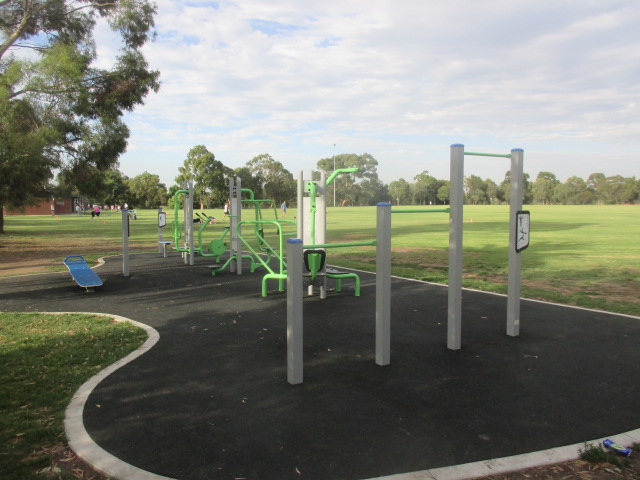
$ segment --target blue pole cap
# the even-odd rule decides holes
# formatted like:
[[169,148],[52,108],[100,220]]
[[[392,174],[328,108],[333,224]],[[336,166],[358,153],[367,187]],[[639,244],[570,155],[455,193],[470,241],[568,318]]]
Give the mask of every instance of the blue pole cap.
[[510,151],[512,152],[521,152],[525,151],[521,148],[515,148]]
[[380,207],[388,207],[392,206],[392,204],[388,202],[380,202],[375,206]]
[[451,148],[456,147],[464,147],[464,144],[453,144],[452,143]]
[[303,243],[303,241],[302,239],[294,238],[289,238],[291,239],[287,239],[287,243],[292,244],[299,244]]

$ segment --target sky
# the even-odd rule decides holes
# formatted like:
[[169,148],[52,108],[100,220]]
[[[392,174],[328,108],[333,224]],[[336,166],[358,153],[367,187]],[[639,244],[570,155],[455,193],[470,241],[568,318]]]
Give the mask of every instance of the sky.
[[[410,182],[424,170],[440,179],[449,179],[449,146],[464,143],[466,151],[508,154],[514,147],[524,149],[524,170],[534,180],[540,171],[553,172],[561,182],[574,175],[585,179],[594,172],[640,178],[640,3],[636,0],[365,0],[157,0],[156,41],[143,47],[151,68],[161,71],[161,89],[124,118],[131,131],[127,152],[120,158],[120,170],[131,178],[146,171],[157,175],[169,188],[192,146],[205,145],[226,167],[242,167],[256,155],[267,153],[293,173],[315,169],[318,160],[342,153],[371,154],[378,162],[378,177],[386,183],[402,178]],[[465,157],[465,174],[501,181],[510,166],[507,158]],[[118,52],[104,25],[95,32],[101,60],[107,62]]]

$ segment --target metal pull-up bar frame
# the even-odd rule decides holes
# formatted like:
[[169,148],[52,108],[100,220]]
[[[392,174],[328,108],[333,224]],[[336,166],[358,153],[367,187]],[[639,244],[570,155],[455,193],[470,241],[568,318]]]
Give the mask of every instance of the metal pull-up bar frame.
[[[461,307],[462,285],[463,243],[464,167],[464,156],[479,156],[511,158],[511,171],[509,232],[515,232],[517,212],[522,209],[523,191],[523,157],[524,151],[520,149],[512,149],[510,154],[502,154],[465,152],[462,144],[451,144],[450,169],[450,227],[448,305],[448,326],[447,345],[449,349],[457,350],[461,348]],[[520,253],[516,251],[515,236],[509,235],[507,322],[506,333],[510,336],[519,336],[520,318],[520,280],[521,260]]]

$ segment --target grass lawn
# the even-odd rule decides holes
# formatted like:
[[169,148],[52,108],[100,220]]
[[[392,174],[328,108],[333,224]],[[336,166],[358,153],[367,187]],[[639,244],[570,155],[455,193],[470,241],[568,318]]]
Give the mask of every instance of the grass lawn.
[[[524,207],[531,211],[531,242],[529,248],[522,252],[522,296],[640,316],[640,229],[640,206],[535,206]],[[464,206],[464,253],[463,286],[506,294],[507,283],[509,228],[509,206]],[[440,283],[448,282],[448,213],[417,214],[397,214],[392,216],[392,272],[397,275]],[[375,208],[329,209],[327,228],[331,241],[375,239]],[[330,252],[330,262],[367,270],[375,270],[375,249],[366,247],[358,249],[336,249]]]
[[2,365],[0,374],[0,478],[7,480],[24,480],[40,478],[79,478],[61,474],[52,463],[51,453],[64,450],[66,443],[63,422],[65,408],[80,385],[103,368],[118,360],[141,345],[146,338],[146,332],[128,323],[114,323],[110,318],[94,315],[59,315],[11,313],[1,313],[0,318],[0,354]]
[[[531,245],[522,254],[522,296],[640,316],[640,211],[640,206],[535,206],[525,207],[531,211]],[[28,271],[63,270],[62,259],[68,254],[82,254],[91,262],[104,255],[121,253],[121,214],[104,212],[100,219],[92,219],[88,216],[5,217],[6,235],[0,237],[0,276],[26,272],[14,270],[16,263],[25,265]],[[504,293],[507,287],[508,238],[508,206],[465,206],[463,286]],[[446,213],[393,214],[392,224],[393,274],[447,284],[448,217]],[[327,215],[328,239],[331,243],[375,239],[375,207],[329,207]],[[157,211],[138,211],[138,219],[131,222],[130,251],[155,251],[157,247]],[[375,248],[361,247],[356,249],[335,249],[329,252],[328,261],[339,265],[373,271],[375,267]],[[205,244],[219,236],[225,223],[207,226],[203,234]],[[206,212],[222,220],[222,210],[211,209]],[[289,208],[286,219],[296,219],[297,210]],[[243,219],[253,219],[253,213],[246,210]],[[164,238],[171,237],[170,227],[165,227]],[[273,218],[273,211],[266,211],[264,218]],[[169,225],[174,214],[170,209],[167,218]]]

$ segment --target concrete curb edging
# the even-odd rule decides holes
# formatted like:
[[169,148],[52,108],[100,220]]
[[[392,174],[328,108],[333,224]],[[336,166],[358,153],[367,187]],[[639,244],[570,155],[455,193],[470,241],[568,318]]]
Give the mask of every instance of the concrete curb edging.
[[64,426],[70,448],[82,459],[104,475],[121,479],[150,480],[175,480],[167,477],[154,474],[131,465],[108,453],[92,440],[83,424],[83,411],[88,397],[98,384],[112,373],[150,350],[159,341],[159,333],[152,327],[118,315],[89,312],[40,312],[55,314],[77,314],[98,315],[112,318],[118,322],[128,322],[147,331],[148,339],[136,350],[102,370],[83,384],[75,393],[65,411]]
[[555,464],[578,459],[580,450],[586,443],[601,445],[602,440],[609,438],[622,445],[630,445],[640,441],[640,428],[631,431],[577,444],[507,457],[487,460],[453,466],[373,478],[367,480],[468,480],[476,478],[518,471],[530,468]]

